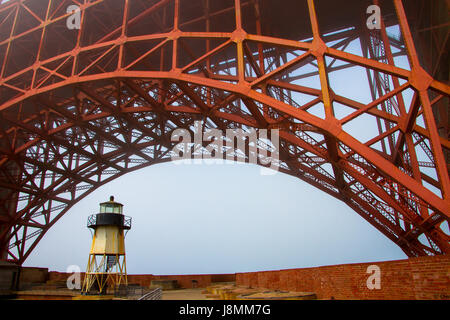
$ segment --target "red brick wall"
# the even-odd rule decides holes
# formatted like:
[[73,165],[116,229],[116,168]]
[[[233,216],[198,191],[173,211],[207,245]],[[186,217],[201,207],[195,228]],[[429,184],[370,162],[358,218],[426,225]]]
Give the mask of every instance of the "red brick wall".
[[[450,300],[450,255],[412,258],[405,260],[341,265],[297,269],[244,273],[236,273],[236,284],[252,287],[316,293],[319,299],[381,299],[385,300],[394,299],[443,299]],[[366,282],[371,274],[366,273],[369,265],[375,265],[379,267],[381,272],[381,288],[371,290],[367,288]]]
[[[230,282],[235,280],[235,274],[220,274],[190,275],[163,275],[141,274],[128,274],[127,276],[129,284],[138,284],[142,286],[150,286],[152,280],[177,280],[178,284],[181,288],[192,288],[193,286],[192,280],[197,280],[197,288],[205,288],[211,284],[211,282],[221,282],[230,281]],[[48,280],[56,281],[61,280],[59,281],[65,280],[72,274],[61,272],[52,271],[48,273]],[[84,277],[84,271],[81,275],[81,281]]]
[[178,284],[181,288],[193,288],[193,280],[197,281],[196,287],[201,288],[205,288],[214,282],[234,281],[234,274],[230,275],[214,275],[208,274],[206,275],[128,275],[128,283],[134,283],[139,284],[142,286],[149,286],[152,280],[177,280]]
[[[61,272],[54,271],[50,271],[49,273],[48,271],[48,277],[46,280],[53,282],[56,281],[67,281],[68,277],[72,275],[71,273]],[[85,274],[86,273],[82,272],[81,271],[80,276],[81,283],[83,282]]]
[[235,280],[235,274],[211,274],[211,282],[234,282]]
[[133,284],[138,284],[141,286],[146,287],[150,286],[152,280],[155,280],[155,276],[154,276],[150,274],[145,275],[140,274],[142,275],[127,275],[127,277],[128,283]]
[[22,267],[20,271],[20,283],[38,283],[45,282],[48,277],[48,268],[26,267]]
[[192,288],[193,284],[192,280],[197,280],[197,288],[205,288],[213,282],[230,282],[235,281],[235,274],[213,274],[191,275],[136,275],[130,274],[132,275],[128,275],[128,282],[131,283],[139,284],[142,286],[149,286],[152,280],[177,280],[178,284],[181,288]]
[[181,288],[193,288],[193,285],[192,280],[196,280],[197,282],[197,288],[205,288],[211,284],[211,275],[158,275],[160,276],[155,276],[155,279],[160,280],[177,280],[178,284]]

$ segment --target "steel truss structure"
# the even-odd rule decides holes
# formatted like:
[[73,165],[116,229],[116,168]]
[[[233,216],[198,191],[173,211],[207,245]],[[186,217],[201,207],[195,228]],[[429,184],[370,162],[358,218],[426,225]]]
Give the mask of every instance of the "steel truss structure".
[[[280,129],[279,170],[302,180],[344,202],[402,249],[409,256],[450,254],[448,223],[450,218],[448,107],[450,88],[442,77],[448,38],[448,22],[419,16],[410,26],[413,13],[439,10],[437,2],[447,10],[445,1],[411,0],[347,0],[344,7],[341,1],[295,0],[13,0],[0,5],[0,247],[4,259],[22,264],[45,234],[73,205],[97,188],[129,172],[170,160],[174,144],[170,136],[178,127],[192,131],[194,121],[201,120],[206,129]],[[344,79],[334,76],[349,71],[370,89],[370,100],[359,99],[360,88],[347,88]],[[382,29],[368,29],[366,8],[373,4],[381,6]],[[354,124],[362,120],[377,127],[372,136]],[[69,29],[67,22],[78,14],[81,29]],[[206,146],[202,143],[192,146],[197,154],[204,152]],[[69,5],[78,5],[80,11],[66,12]],[[271,151],[270,145],[257,145],[261,151]],[[232,152],[248,155],[247,148]],[[431,35],[430,44],[423,35]]]
[[[86,293],[94,292],[104,294],[109,284],[113,288],[117,288],[121,285],[128,285],[126,270],[126,260],[125,255],[115,254],[117,255],[109,255],[105,254],[101,255],[94,254],[90,254],[81,292]],[[112,259],[113,263],[109,263]]]

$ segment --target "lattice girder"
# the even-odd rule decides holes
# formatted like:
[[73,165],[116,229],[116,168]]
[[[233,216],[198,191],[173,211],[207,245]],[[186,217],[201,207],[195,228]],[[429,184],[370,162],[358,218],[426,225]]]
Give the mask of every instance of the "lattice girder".
[[[409,256],[450,253],[449,235],[443,224],[449,223],[450,213],[448,166],[444,155],[450,148],[448,137],[439,132],[433,112],[448,104],[450,87],[434,79],[421,67],[401,0],[375,2],[388,10],[395,7],[395,18],[384,18],[382,30],[370,31],[363,25],[365,13],[331,30],[320,30],[320,11],[326,10],[311,0],[298,3],[287,1],[286,6],[308,9],[301,13],[309,19],[310,36],[285,34],[280,31],[272,31],[264,12],[272,8],[272,0],[198,1],[181,0],[151,1],[108,0],[86,1],[80,5],[81,30],[68,30],[65,24],[71,13],[65,13],[65,1],[24,1],[9,1],[0,7],[0,111],[1,115],[0,148],[0,243],[9,260],[22,263],[51,226],[75,204],[95,189],[124,174],[155,164],[170,161],[176,143],[170,139],[175,129],[184,128],[193,132],[194,123],[201,120],[205,129],[217,129],[225,135],[226,129],[279,129],[278,171],[295,176],[344,202],[395,243]],[[363,104],[356,96],[347,96],[337,91],[332,75],[351,68],[363,68],[371,90],[371,101]],[[363,117],[374,119],[379,133],[365,140],[348,126]],[[249,161],[253,156],[248,148],[226,151],[241,155],[241,161]],[[194,146],[194,157],[207,152],[207,142]],[[387,26],[399,26],[402,38],[398,39],[389,34]],[[397,65],[396,57],[408,58],[409,70]],[[361,55],[348,50],[356,41],[361,45]],[[268,153],[269,146],[258,145],[258,153]],[[371,2],[358,1],[358,6],[367,7]],[[348,110],[343,116],[340,108]],[[411,101],[404,98],[410,93]]]

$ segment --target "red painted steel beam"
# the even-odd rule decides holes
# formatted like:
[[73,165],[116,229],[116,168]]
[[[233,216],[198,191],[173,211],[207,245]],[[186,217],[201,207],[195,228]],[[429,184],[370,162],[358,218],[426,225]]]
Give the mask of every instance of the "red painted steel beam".
[[[109,6],[109,0],[99,0],[81,5],[81,30],[64,30],[69,15],[62,4],[46,1],[39,11],[36,0],[10,1],[0,7],[0,114],[0,183],[7,192],[0,193],[0,241],[10,260],[22,264],[50,227],[76,203],[98,187],[124,174],[153,164],[170,161],[170,134],[176,127],[189,129],[195,120],[203,120],[208,127],[224,131],[231,127],[280,129],[280,171],[294,176],[343,201],[396,244],[409,256],[449,253],[449,236],[440,224],[450,219],[448,164],[444,156],[450,149],[448,137],[438,134],[448,128],[448,122],[436,120],[432,110],[450,96],[450,86],[433,78],[422,68],[402,0],[383,1],[383,28],[378,31],[385,50],[383,56],[360,56],[347,50],[350,43],[356,41],[367,44],[367,28],[360,23],[366,9],[359,0],[348,0],[351,7],[364,9],[359,16],[349,16],[347,11],[330,13],[324,0],[284,1],[282,6],[275,0],[214,2],[206,1],[206,5],[187,0],[167,0],[148,2],[122,0],[120,9]],[[340,70],[350,70],[353,65],[366,70],[369,85],[376,89],[372,101],[365,104],[357,101],[357,96],[343,96],[336,93],[329,76]],[[379,135],[362,142],[357,133],[348,133],[346,126],[365,114],[374,117],[379,125]],[[429,157],[429,169],[436,171],[436,178],[421,166],[417,148],[423,148]],[[391,89],[370,78],[372,74],[384,75],[394,85]],[[399,24],[403,41],[388,35],[387,27]],[[295,27],[302,19],[288,20],[290,10],[310,19],[300,28]],[[394,58],[404,55],[410,60],[411,70],[397,66]],[[354,110],[338,120],[335,113],[339,103]],[[411,105],[406,107],[402,95],[411,88],[416,92]],[[307,83],[299,86],[298,81],[310,81],[318,75],[320,90]],[[302,103],[297,101],[297,93],[310,95],[312,100]],[[378,149],[375,145],[389,141],[391,148]],[[323,108],[324,118],[312,112],[316,107]],[[427,26],[422,23],[420,27],[434,32],[436,24]],[[394,100],[398,110],[388,109],[386,105]],[[21,208],[12,214],[10,203]],[[318,71],[304,71],[306,66],[314,66]],[[438,44],[438,54],[442,58],[442,45]],[[425,121],[423,125],[416,120],[422,115]],[[429,97],[430,89],[438,95]],[[339,13],[347,17],[339,21]],[[425,8],[428,2],[419,1]]]

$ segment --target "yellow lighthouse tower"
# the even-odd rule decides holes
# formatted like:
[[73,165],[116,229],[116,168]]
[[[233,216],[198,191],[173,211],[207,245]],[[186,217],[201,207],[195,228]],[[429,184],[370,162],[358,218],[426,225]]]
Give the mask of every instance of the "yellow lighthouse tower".
[[114,197],[112,195],[109,202],[100,203],[100,213],[95,214],[88,217],[87,226],[94,230],[90,253],[82,289],[83,294],[93,293],[104,294],[108,286],[114,287],[122,284],[127,285],[126,263],[125,252],[125,234],[131,227],[131,218],[123,215],[123,205],[114,201]]

